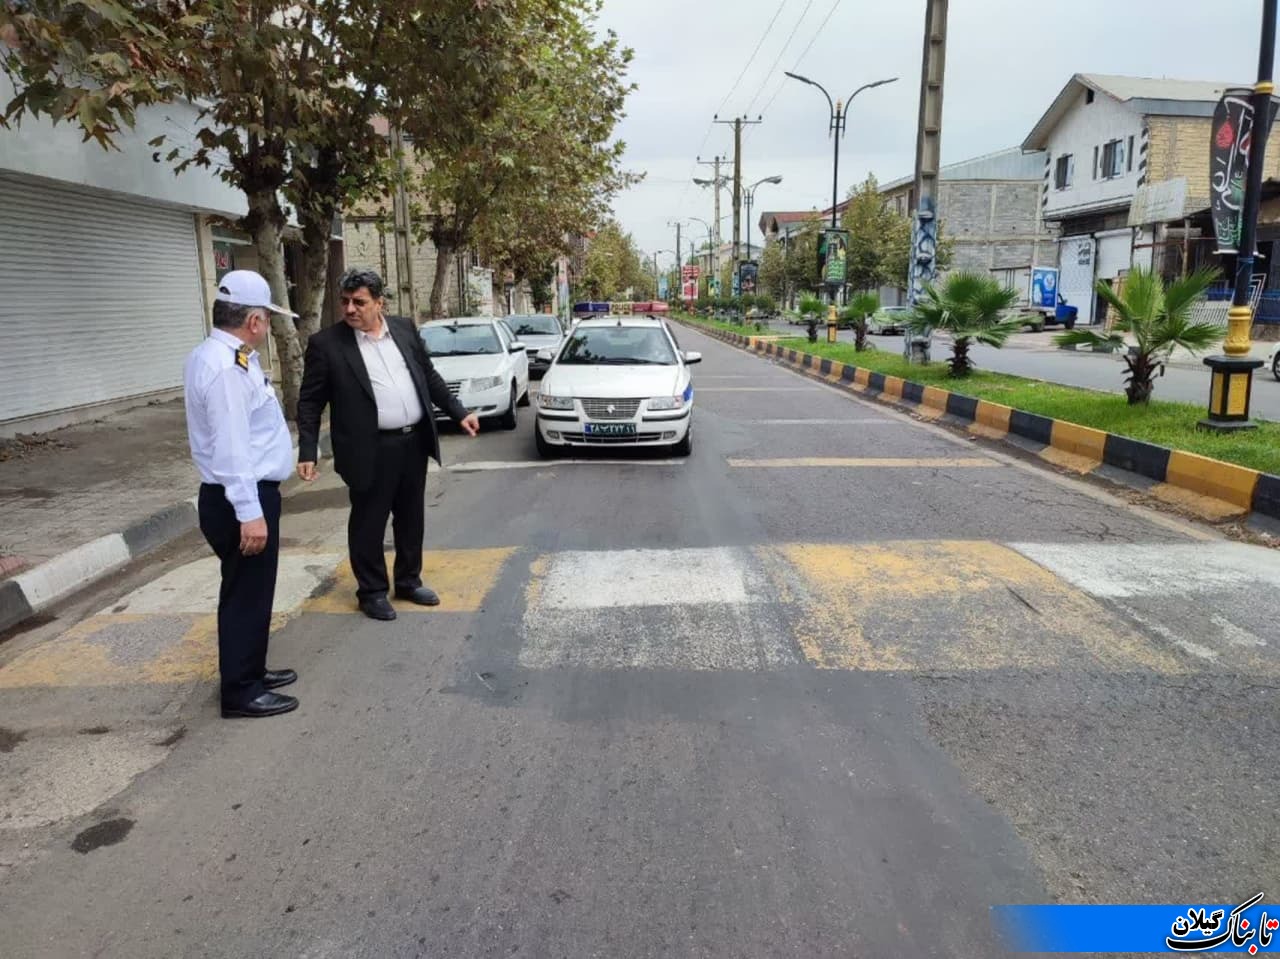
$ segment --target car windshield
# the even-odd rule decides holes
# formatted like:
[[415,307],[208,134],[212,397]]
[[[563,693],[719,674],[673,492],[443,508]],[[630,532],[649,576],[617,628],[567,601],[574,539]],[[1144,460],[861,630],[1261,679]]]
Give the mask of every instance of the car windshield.
[[506,320],[513,329],[516,336],[539,335],[561,335],[562,331],[558,321],[553,315],[533,315],[529,316],[510,316]]
[[496,354],[502,353],[502,346],[491,325],[463,325],[455,326],[443,325],[422,327],[421,334],[430,353],[434,356],[454,356]]
[[559,362],[563,364],[595,365],[676,365],[677,359],[665,333],[659,327],[619,326],[577,328],[562,351]]

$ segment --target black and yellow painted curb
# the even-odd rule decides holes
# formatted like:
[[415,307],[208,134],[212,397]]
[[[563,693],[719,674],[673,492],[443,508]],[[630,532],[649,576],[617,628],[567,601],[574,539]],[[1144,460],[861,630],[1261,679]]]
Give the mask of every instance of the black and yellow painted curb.
[[770,339],[747,336],[688,323],[697,330],[754,353],[775,358],[802,371],[854,392],[967,430],[973,434],[1029,450],[1056,467],[1082,475],[1096,475],[1120,483],[1213,521],[1259,518],[1280,521],[1280,477],[1260,471],[1005,406],[780,346]]

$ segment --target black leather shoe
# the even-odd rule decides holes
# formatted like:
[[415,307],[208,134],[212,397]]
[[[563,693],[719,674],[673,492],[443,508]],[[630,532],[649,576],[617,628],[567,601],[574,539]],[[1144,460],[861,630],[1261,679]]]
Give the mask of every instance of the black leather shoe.
[[296,671],[289,669],[282,670],[268,670],[264,672],[263,679],[263,684],[267,690],[275,689],[289,685],[297,681],[298,677]]
[[273,716],[289,712],[297,708],[300,702],[294,697],[267,691],[247,702],[236,704],[222,703],[222,718],[242,717],[255,718]]
[[428,587],[421,586],[409,589],[397,588],[395,592],[396,598],[405,600],[423,606],[437,606],[441,603],[438,595]]
[[397,614],[388,599],[384,596],[362,599],[359,603],[359,607],[365,615],[375,620],[388,621],[395,620]]

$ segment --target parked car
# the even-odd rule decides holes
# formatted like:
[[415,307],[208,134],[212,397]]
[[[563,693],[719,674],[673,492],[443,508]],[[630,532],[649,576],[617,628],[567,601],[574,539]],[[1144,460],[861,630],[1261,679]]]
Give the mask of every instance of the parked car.
[[565,332],[558,318],[550,314],[520,314],[504,317],[505,321],[515,337],[526,345],[529,361],[530,375],[541,377],[549,367],[549,361],[537,358],[542,351],[549,350],[554,354],[563,343]]
[[570,332],[558,354],[546,353],[551,364],[540,386],[537,407],[536,440],[539,453],[546,458],[573,447],[669,447],[676,456],[688,456],[692,450],[693,385],[689,367],[702,361],[699,353],[681,351],[663,319],[635,316],[581,320]]
[[905,306],[885,306],[874,312],[868,322],[868,333],[874,335],[899,335],[905,333],[912,308]]
[[[430,321],[419,329],[435,367],[448,384],[450,390],[468,410],[482,419],[498,417],[503,428],[515,429],[517,425],[517,406],[527,406],[529,402],[529,363],[526,343],[512,337],[506,324],[492,317],[468,317]],[[436,406],[433,413],[437,419],[447,419],[447,414]]]
[[1280,342],[1273,345],[1271,350],[1267,356],[1266,363],[1267,368],[1270,369],[1275,379],[1280,381]]

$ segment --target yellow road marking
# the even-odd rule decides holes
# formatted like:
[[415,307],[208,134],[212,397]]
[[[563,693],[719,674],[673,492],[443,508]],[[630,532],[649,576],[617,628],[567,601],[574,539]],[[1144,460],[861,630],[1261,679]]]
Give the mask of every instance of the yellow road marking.
[[802,457],[796,458],[756,459],[728,458],[728,466],[736,468],[960,468],[995,468],[998,464],[990,459],[961,457],[913,458],[839,457]]
[[[402,613],[419,612],[474,612],[480,609],[497,580],[505,563],[517,549],[513,547],[442,550],[423,552],[422,580],[439,594],[442,603],[436,607],[423,607],[390,598],[394,606]],[[337,567],[335,587],[304,604],[306,612],[357,613],[356,584],[349,560],[345,560]],[[386,556],[389,572],[394,561],[394,553]]]
[[883,671],[1074,667],[1081,668],[1143,669],[1173,673],[1193,668],[1172,654],[1154,646],[1090,597],[1011,549],[995,543],[958,541],[908,542],[857,545],[795,544],[776,548],[762,547],[761,553],[774,552],[782,561],[764,564],[784,582],[789,568],[800,576],[788,586],[798,594],[802,617],[795,627],[796,639],[809,661],[819,668]]

